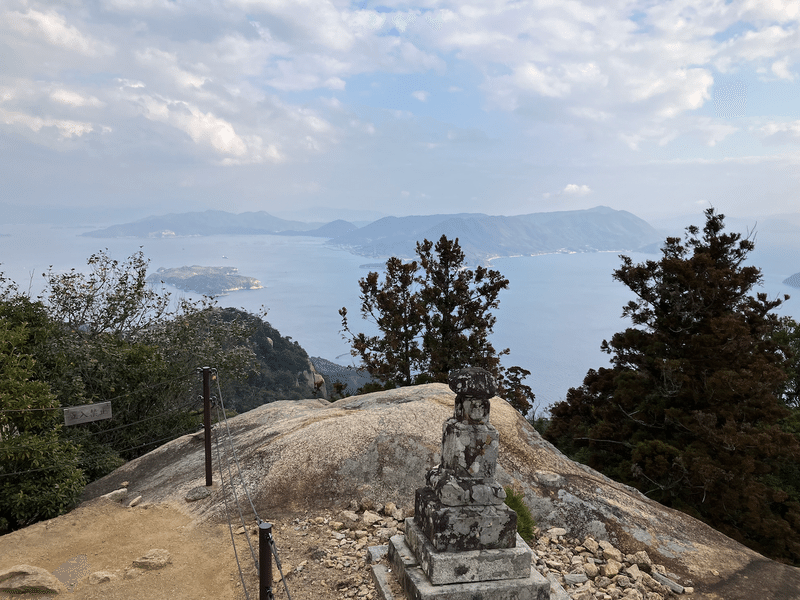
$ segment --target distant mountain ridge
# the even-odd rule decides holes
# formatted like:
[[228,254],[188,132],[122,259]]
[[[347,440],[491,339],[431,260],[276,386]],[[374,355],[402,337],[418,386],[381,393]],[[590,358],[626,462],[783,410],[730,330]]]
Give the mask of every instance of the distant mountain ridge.
[[436,242],[443,234],[452,239],[456,237],[469,262],[484,262],[493,258],[558,253],[643,250],[661,239],[660,234],[645,221],[628,212],[601,206],[585,210],[551,212],[512,216],[493,216],[477,213],[469,213],[403,217],[387,217],[354,231],[330,240],[330,244],[347,249],[355,254],[371,257],[415,257],[415,243],[426,239]]
[[[150,216],[135,222],[115,225],[102,229],[83,233],[82,236],[102,238],[125,237],[139,237],[143,238],[218,235],[244,235],[275,234],[283,231],[292,232],[309,232],[327,224],[321,222],[313,223],[281,219],[263,211],[236,214],[217,210]],[[336,231],[337,236],[342,231]]]
[[210,211],[153,216],[131,223],[117,225],[81,234],[88,237],[171,237],[217,235],[298,235],[328,238],[328,243],[362,256],[378,258],[398,257],[411,258],[415,256],[415,244],[425,238],[436,242],[443,234],[452,239],[457,238],[469,264],[485,262],[494,258],[557,253],[651,250],[663,237],[645,221],[628,212],[599,206],[588,210],[560,211],[511,216],[493,216],[481,213],[468,213],[385,217],[360,228],[342,219],[326,223],[308,223],[281,219],[263,211],[235,214],[222,211]]

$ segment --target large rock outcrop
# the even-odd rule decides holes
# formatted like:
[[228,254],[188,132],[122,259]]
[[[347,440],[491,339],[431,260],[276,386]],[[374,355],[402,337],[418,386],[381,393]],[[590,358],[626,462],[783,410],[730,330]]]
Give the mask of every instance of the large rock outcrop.
[[[445,384],[430,384],[346,398],[333,403],[318,400],[272,402],[228,421],[245,483],[260,514],[265,517],[274,511],[343,507],[365,497],[384,504],[392,502],[411,511],[416,488],[423,486],[425,473],[439,461],[443,421],[453,414],[454,395]],[[497,482],[520,489],[541,527],[564,527],[570,537],[607,539],[626,554],[645,550],[657,561],[695,586],[697,597],[731,600],[755,597],[800,598],[800,570],[768,560],[691,517],[658,504],[636,491],[570,460],[549,444],[502,398],[491,399],[491,423],[501,434]],[[133,461],[86,488],[84,499],[94,498],[119,487],[126,480],[135,495],[141,494],[145,502],[168,501],[198,520],[221,519],[224,510],[217,453],[213,450],[215,484],[209,497],[189,504],[184,498],[189,489],[204,485],[203,433],[181,437]],[[226,474],[225,496],[233,500]],[[226,450],[220,445],[224,463]]]

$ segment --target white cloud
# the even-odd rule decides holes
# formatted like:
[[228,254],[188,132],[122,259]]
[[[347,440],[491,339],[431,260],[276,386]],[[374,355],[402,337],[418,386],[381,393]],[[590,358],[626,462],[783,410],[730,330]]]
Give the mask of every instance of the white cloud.
[[416,13],[411,12],[409,13],[396,13],[392,18],[392,22],[397,30],[401,32],[405,32],[408,27],[415,22],[418,16]]
[[769,122],[756,129],[756,132],[765,144],[778,144],[795,143],[800,142],[800,119],[795,121],[775,122]]
[[430,94],[426,91],[419,90],[411,93],[413,97],[421,102],[426,102]]
[[51,92],[50,97],[53,100],[60,103],[70,105],[75,107],[90,106],[97,108],[101,108],[105,106],[105,103],[93,96],[89,96],[87,97],[73,91],[62,89],[56,89]]
[[91,123],[77,121],[66,119],[45,118],[20,112],[8,111],[0,108],[0,121],[8,125],[13,125],[20,124],[37,133],[43,129],[53,127],[57,129],[61,138],[70,138],[74,136],[80,137],[93,131],[94,129]]
[[738,132],[739,128],[725,121],[721,121],[718,119],[711,119],[706,117],[702,117],[697,119],[695,130],[698,132],[705,145],[712,147],[725,139],[725,138]]
[[789,70],[790,60],[788,56],[780,60],[773,63],[771,69],[774,74],[781,79],[785,79],[789,81],[794,81],[796,75]]
[[555,97],[562,97],[568,95],[571,89],[569,85],[561,80],[557,75],[553,73],[553,69],[546,66],[544,71],[540,69],[533,63],[528,63],[515,68],[513,77],[507,79],[508,81],[525,90],[529,90],[544,96]]
[[264,20],[258,15],[263,15],[279,19],[292,27],[287,32],[287,41],[294,44],[318,46],[335,51],[348,51],[355,41],[355,37],[335,5],[328,0],[293,0],[289,2],[282,0],[230,0],[228,4],[241,7],[260,20]]
[[181,87],[190,87],[199,88],[209,80],[209,77],[195,74],[183,68],[178,65],[178,58],[175,53],[166,52],[156,48],[149,47],[145,49],[135,52],[136,59],[143,65],[176,83]]
[[586,195],[592,192],[588,185],[567,184],[562,191],[562,194],[567,195],[581,196]]
[[42,12],[30,8],[26,13],[7,11],[2,18],[11,28],[29,38],[46,40],[49,44],[71,50],[87,56],[95,56],[112,52],[111,47],[84,34],[76,27],[68,24],[65,17],[53,10]]
[[185,132],[196,144],[212,147],[217,153],[239,157],[243,156],[248,150],[248,146],[242,138],[238,136],[230,123],[210,113],[205,113],[198,108],[182,101],[175,101],[169,102],[149,96],[142,96],[141,100],[144,116],[148,119],[169,124]]

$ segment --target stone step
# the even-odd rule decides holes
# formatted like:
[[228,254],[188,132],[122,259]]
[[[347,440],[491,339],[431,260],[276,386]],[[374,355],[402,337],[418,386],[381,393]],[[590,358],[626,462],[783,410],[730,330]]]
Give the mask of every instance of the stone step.
[[[401,534],[390,539],[389,557],[394,571],[407,597],[416,600],[550,600],[550,582],[534,568],[530,568],[528,577],[480,582],[453,583],[441,585],[433,585],[420,567]],[[384,600],[391,600],[386,595]]]
[[515,548],[510,548],[456,552],[437,552],[411,517],[405,521],[405,534],[404,541],[414,555],[419,566],[425,573],[432,584],[437,585],[456,583],[486,581],[523,578],[528,576],[531,569],[532,552],[517,533]]

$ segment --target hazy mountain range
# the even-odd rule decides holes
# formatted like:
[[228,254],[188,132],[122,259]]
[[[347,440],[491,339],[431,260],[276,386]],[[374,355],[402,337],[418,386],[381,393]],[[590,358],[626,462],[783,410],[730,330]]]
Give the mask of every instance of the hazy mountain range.
[[329,243],[346,248],[356,254],[373,257],[395,256],[409,258],[414,256],[416,242],[425,239],[436,241],[444,234],[451,239],[458,237],[460,245],[471,263],[497,257],[520,256],[560,252],[565,253],[607,251],[641,251],[655,249],[662,236],[645,221],[628,212],[615,210],[603,206],[585,210],[551,212],[512,216],[492,216],[476,213],[399,217],[387,217],[330,240]]
[[414,257],[416,242],[426,239],[436,242],[443,234],[452,239],[457,237],[469,263],[481,262],[490,258],[563,252],[630,251],[654,250],[663,237],[645,221],[628,212],[601,206],[586,210],[564,211],[511,216],[494,216],[478,213],[449,214],[383,218],[361,227],[342,220],[325,223],[311,223],[281,219],[263,211],[234,214],[221,211],[209,211],[148,217],[138,221],[83,233],[89,237],[165,237],[244,234],[301,235],[329,238],[328,243],[360,255],[372,257]]
[[150,216],[134,222],[115,225],[101,229],[82,233],[83,236],[100,238],[133,237],[143,238],[175,236],[236,235],[273,234],[284,231],[289,232],[303,231],[305,235],[314,235],[310,231],[328,224],[321,222],[306,222],[281,219],[263,211],[236,214],[217,210]]

